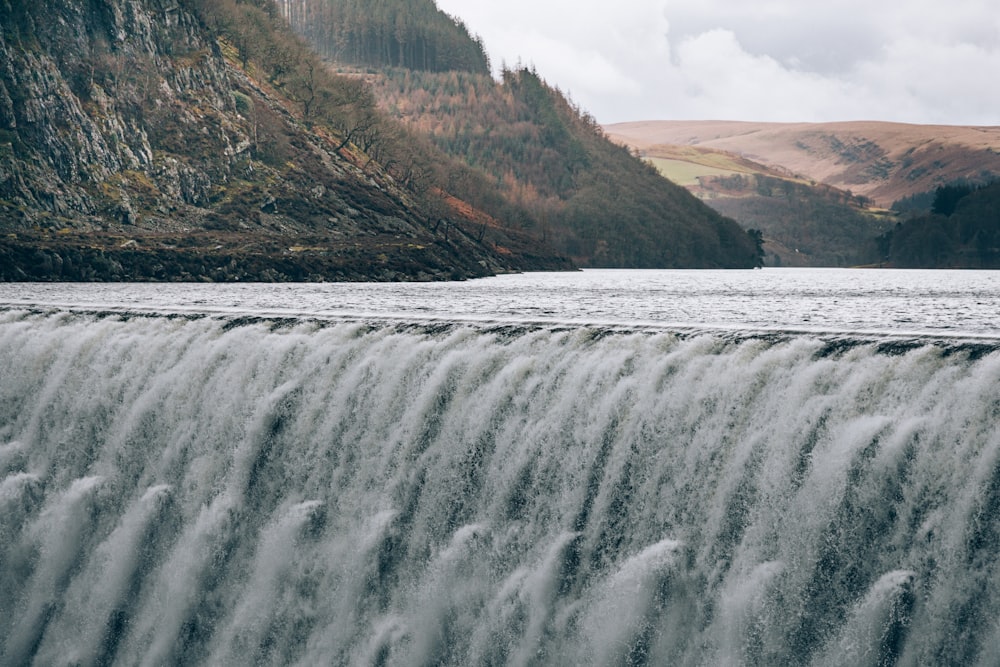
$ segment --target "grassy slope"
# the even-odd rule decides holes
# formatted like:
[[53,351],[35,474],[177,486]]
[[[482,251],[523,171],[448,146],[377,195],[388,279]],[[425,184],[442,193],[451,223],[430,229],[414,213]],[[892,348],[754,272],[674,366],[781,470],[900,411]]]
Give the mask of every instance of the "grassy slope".
[[722,176],[742,175],[749,176],[760,175],[792,181],[798,183],[807,183],[807,180],[784,171],[758,163],[733,153],[697,146],[655,145],[641,150],[640,154],[658,168],[662,174],[670,180],[691,189],[699,185],[701,179]]

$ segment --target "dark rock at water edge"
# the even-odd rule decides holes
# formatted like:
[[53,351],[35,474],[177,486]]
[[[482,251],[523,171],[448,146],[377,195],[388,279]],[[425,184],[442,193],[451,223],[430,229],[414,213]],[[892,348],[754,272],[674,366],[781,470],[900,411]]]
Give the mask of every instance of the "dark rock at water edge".
[[[123,240],[120,236],[101,233],[82,236],[32,236],[0,239],[0,281],[195,281],[234,282],[413,281],[462,280],[487,276],[508,271],[508,267],[495,262],[470,259],[460,248],[439,240],[425,246],[390,238],[372,238],[366,244],[348,243],[327,237],[298,239],[306,245],[288,246],[288,238],[276,235],[207,235],[203,233],[178,237],[158,235]],[[566,268],[556,262],[547,265],[538,260],[534,267],[558,270]]]

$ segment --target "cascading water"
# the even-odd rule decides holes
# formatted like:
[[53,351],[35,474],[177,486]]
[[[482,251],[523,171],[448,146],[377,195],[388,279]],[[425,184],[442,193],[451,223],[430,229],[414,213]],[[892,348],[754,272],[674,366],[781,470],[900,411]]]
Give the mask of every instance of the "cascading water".
[[0,309],[0,663],[14,665],[172,664],[585,665],[1000,665],[1000,354],[980,347],[832,340],[806,335],[761,337],[545,326],[437,325],[36,311]]

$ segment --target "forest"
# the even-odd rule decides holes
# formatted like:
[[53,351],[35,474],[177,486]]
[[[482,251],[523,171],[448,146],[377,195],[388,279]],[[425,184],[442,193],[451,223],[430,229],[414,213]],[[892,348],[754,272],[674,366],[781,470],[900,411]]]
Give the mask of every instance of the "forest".
[[745,226],[759,228],[769,241],[768,266],[794,265],[838,267],[866,265],[876,262],[877,252],[875,238],[892,223],[884,222],[889,216],[877,216],[866,208],[868,201],[832,187],[757,174],[735,174],[728,176],[706,177],[701,178],[701,189],[712,194],[706,202],[715,209],[738,220]]
[[455,70],[488,74],[490,70],[489,60],[479,38],[471,35],[461,22],[442,13],[432,0],[275,0],[281,13],[295,31],[306,38],[325,57],[341,63],[379,67],[397,67],[438,72]]
[[[506,199],[522,211],[521,225],[535,230],[582,265],[620,267],[754,266],[760,259],[755,240],[731,221],[705,206],[691,194],[663,178],[654,167],[637,158],[627,148],[610,142],[595,119],[570,101],[561,91],[547,84],[533,68],[503,69],[499,83],[488,76],[464,72],[432,73],[390,68],[372,82],[382,107],[431,138],[436,145],[499,182]],[[475,201],[476,193],[462,190],[464,196]]]
[[[749,267],[759,264],[761,253],[757,239],[671,183],[624,148],[610,142],[596,121],[530,68],[504,68],[499,81],[492,78],[483,46],[460,22],[438,10],[431,0],[384,0],[362,3],[352,0],[290,0],[277,5],[291,23],[327,59],[331,69],[367,83],[381,111],[405,126],[406,143],[382,141],[385,130],[360,134],[352,141],[373,159],[385,165],[403,181],[422,180],[487,214],[492,224],[527,232],[584,266],[665,268],[670,267]],[[476,52],[477,58],[451,57],[433,62],[405,55],[415,39],[426,46],[419,53],[451,54]],[[449,154],[449,160],[437,160],[436,154]],[[387,134],[400,134],[395,126]]]
[[[297,105],[298,116],[317,131],[331,133],[336,139],[335,148],[351,156],[361,167],[383,169],[438,219],[433,231],[448,241],[452,228],[461,233],[452,220],[457,216],[465,220],[476,242],[490,242],[503,253],[513,252],[534,262],[564,268],[572,265],[567,259],[549,260],[555,254],[547,240],[515,223],[526,217],[504,198],[496,182],[441,150],[426,138],[379,108],[369,77],[341,73],[319,58],[318,51],[294,33],[284,15],[305,16],[309,3],[275,3],[270,0],[203,0],[195,3],[207,24],[233,44],[245,66],[259,71],[267,81]],[[272,142],[258,146],[261,158],[280,164],[289,157],[287,142],[271,134]],[[389,10],[406,8],[407,4],[386,2],[387,13],[371,12],[368,19],[380,16],[400,21],[409,16]],[[443,22],[460,32],[481,54],[481,47],[469,38],[461,27],[447,19]],[[364,15],[358,3],[345,3],[345,8]],[[449,31],[441,27],[428,33],[449,35]],[[466,194],[474,196],[474,202],[464,198]]]
[[989,185],[975,186],[966,184],[941,186],[935,190],[931,212],[899,223],[878,239],[880,251],[886,265],[902,268],[971,268],[994,269],[1000,268],[1000,181]]

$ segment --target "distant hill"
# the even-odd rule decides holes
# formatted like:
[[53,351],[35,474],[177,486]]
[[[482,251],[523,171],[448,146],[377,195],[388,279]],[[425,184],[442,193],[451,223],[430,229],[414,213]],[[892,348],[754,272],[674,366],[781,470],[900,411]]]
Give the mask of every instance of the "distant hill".
[[1000,175],[1000,128],[940,127],[871,122],[792,124],[709,121],[647,121],[606,126],[609,137],[631,147],[715,209],[747,226],[761,229],[765,236],[766,263],[773,265],[841,266],[873,263],[880,256],[874,239],[889,231],[897,220],[890,207],[902,212],[928,211],[936,189],[944,185],[989,183]]
[[0,280],[414,280],[469,278],[516,270],[573,268],[571,262],[534,236],[504,227],[447,192],[446,171],[453,160],[378,111],[370,91],[354,78],[334,76],[280,18],[274,3],[225,0],[109,0],[85,4],[66,0],[0,1]]
[[891,227],[890,215],[870,209],[868,200],[828,185],[816,183],[782,169],[767,166],[735,154],[699,146],[654,145],[638,152],[667,178],[683,186],[717,211],[739,222],[743,227],[760,229],[764,235],[765,264],[772,266],[850,266],[872,263],[876,257],[875,238]]
[[610,125],[605,128],[611,137],[644,150],[659,144],[704,147],[733,153],[771,167],[868,198],[879,206],[887,208],[898,200],[957,182],[987,183],[1000,177],[1000,127],[929,126],[879,122],[803,123],[765,123],[710,121],[649,121]]

